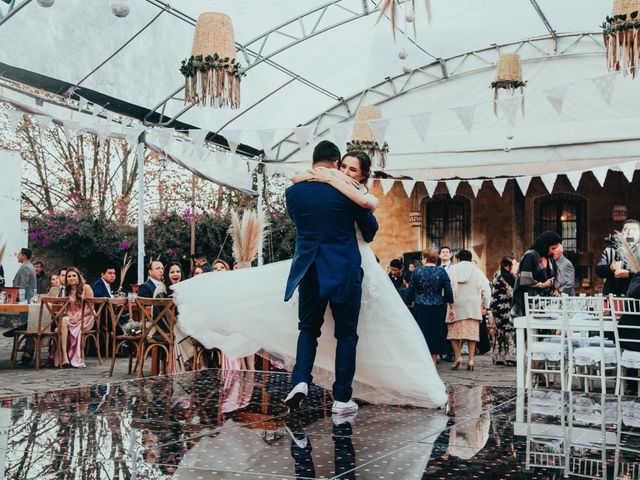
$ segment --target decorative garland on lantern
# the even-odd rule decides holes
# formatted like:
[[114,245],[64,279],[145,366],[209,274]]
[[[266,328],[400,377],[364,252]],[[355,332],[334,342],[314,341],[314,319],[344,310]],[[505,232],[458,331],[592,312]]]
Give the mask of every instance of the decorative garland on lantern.
[[384,169],[387,162],[387,155],[389,151],[389,146],[386,141],[381,148],[377,141],[356,140],[352,140],[347,143],[347,152],[359,151],[363,151],[369,155],[372,161],[377,160],[380,168]]
[[185,78],[185,103],[201,104],[206,105],[208,97],[210,106],[229,106],[233,108],[238,108],[240,103],[240,78],[245,75],[241,71],[241,65],[233,58],[220,58],[216,53],[205,56],[201,55],[193,56],[182,61],[180,72]]
[[632,11],[632,12],[607,16],[601,27],[603,30],[604,41],[606,49],[606,58],[609,71],[622,71],[623,75],[631,74],[632,78],[636,77],[637,71],[640,64],[640,22],[639,11]]

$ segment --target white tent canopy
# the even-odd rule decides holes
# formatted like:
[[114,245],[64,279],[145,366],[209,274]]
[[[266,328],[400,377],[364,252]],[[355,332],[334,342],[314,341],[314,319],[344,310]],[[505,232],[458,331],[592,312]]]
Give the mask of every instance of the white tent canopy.
[[[379,0],[269,0],[220,1],[182,0],[175,12],[158,0],[130,1],[131,13],[124,19],[110,14],[107,2],[64,0],[44,9],[34,0],[1,25],[2,63],[79,86],[78,95],[85,87],[148,109],[159,108],[169,118],[185,110],[181,91],[172,97],[184,81],[177,67],[190,53],[195,19],[204,11],[221,11],[232,17],[241,65],[250,67],[242,81],[242,102],[239,111],[193,107],[178,117],[181,121],[214,132],[242,131],[242,142],[260,148],[259,130],[274,129],[276,142],[290,138],[274,150],[272,158],[300,167],[308,163],[309,150],[299,151],[291,130],[298,125],[312,125],[316,138],[333,138],[327,127],[352,120],[358,105],[378,104],[389,124],[385,137],[390,147],[388,174],[409,175],[416,179],[469,178],[571,171],[636,160],[640,96],[633,80],[607,74],[599,25],[610,11],[611,2],[599,0],[491,0],[432,0],[432,21],[429,25],[419,0],[416,16],[417,36],[415,41],[400,34],[393,44],[388,18],[376,24]],[[516,51],[522,55],[527,115],[517,114],[509,123],[504,114],[509,104],[499,104],[499,117],[494,116],[489,85],[495,77],[495,66],[499,53]],[[430,115],[427,134],[422,142],[412,125],[410,115]],[[565,101],[559,114],[547,98],[561,93]],[[457,113],[473,111],[473,122],[468,132]],[[602,84],[613,89],[611,98],[603,94]],[[401,61],[397,51],[405,48],[409,58]],[[404,3],[399,28],[404,29]],[[413,69],[404,75],[403,66]]]

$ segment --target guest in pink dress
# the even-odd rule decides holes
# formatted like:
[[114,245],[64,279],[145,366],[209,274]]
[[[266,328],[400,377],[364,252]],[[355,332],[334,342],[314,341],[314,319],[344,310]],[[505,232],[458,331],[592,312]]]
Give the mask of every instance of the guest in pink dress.
[[65,296],[69,297],[69,304],[66,314],[61,320],[58,330],[61,336],[61,342],[55,353],[54,362],[56,367],[68,368],[73,367],[82,369],[86,366],[82,358],[81,345],[82,330],[93,327],[94,320],[94,311],[85,309],[82,313],[82,300],[86,298],[94,298],[93,292],[90,286],[86,284],[83,277],[78,269],[71,266],[67,271],[66,276]]

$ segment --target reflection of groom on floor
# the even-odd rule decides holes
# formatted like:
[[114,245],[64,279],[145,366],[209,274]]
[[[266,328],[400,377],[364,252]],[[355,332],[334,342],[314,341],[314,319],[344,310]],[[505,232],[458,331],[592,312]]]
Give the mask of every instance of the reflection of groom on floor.
[[[335,364],[334,402],[332,412],[340,414],[354,413],[358,407],[352,400],[352,382],[355,374],[356,348],[358,339],[357,328],[362,290],[362,278],[361,259],[355,228],[357,224],[365,241],[372,241],[378,228],[377,220],[370,212],[358,206],[328,184],[317,182],[300,182],[286,189],[287,209],[297,231],[295,252],[286,288],[285,301],[291,298],[296,288],[299,288],[299,333],[296,356],[296,363],[292,373],[292,383],[294,387],[285,400],[290,410],[296,410],[308,394],[308,386],[312,380],[311,372],[315,361],[317,346],[327,305],[329,305],[335,322],[335,336],[337,340]],[[313,167],[337,168],[341,153],[335,144],[323,140],[315,147],[313,155]]]

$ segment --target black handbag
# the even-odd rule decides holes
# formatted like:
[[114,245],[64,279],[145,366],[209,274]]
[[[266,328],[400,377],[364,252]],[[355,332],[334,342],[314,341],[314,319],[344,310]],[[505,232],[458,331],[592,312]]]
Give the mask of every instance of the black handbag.
[[487,323],[487,315],[484,315],[480,323],[479,330],[479,341],[476,347],[477,347],[478,354],[482,355],[490,351],[491,347],[491,343],[488,330]]

